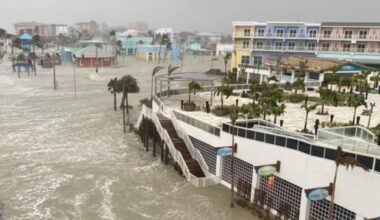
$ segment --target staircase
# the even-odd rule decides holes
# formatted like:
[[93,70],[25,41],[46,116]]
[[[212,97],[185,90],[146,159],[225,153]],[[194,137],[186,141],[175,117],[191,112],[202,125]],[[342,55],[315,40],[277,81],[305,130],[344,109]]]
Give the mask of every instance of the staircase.
[[184,140],[178,136],[177,132],[171,120],[163,115],[161,114],[157,114],[157,118],[158,118],[161,125],[167,131],[174,146],[176,150],[178,150],[181,154],[191,174],[192,174],[196,177],[201,178],[205,177],[205,175],[200,165],[197,160],[194,159],[188,149]]

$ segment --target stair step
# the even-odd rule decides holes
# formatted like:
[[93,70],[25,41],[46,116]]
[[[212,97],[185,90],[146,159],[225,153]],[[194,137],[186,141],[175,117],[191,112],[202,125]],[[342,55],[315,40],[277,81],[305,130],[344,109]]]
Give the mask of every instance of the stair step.
[[158,118],[161,125],[168,133],[171,139],[174,146],[181,154],[184,159],[187,166],[189,170],[194,176],[199,177],[205,177],[205,175],[200,165],[197,160],[194,159],[189,151],[187,146],[183,139],[179,137],[177,132],[171,120],[171,119],[168,118],[161,114],[157,114],[157,118]]

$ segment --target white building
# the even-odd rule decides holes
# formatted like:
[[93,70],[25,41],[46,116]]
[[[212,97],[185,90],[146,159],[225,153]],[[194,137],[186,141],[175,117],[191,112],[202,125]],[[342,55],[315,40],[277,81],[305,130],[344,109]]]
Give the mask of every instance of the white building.
[[216,51],[216,55],[220,56],[224,56],[226,53],[234,51],[233,50],[233,44],[217,44]]
[[69,26],[65,24],[58,24],[54,25],[55,27],[55,33],[57,36],[61,34],[64,35],[68,35],[69,31]]
[[[357,220],[378,219],[380,211],[380,146],[375,141],[375,134],[361,126],[351,126],[332,128],[320,128],[315,136],[291,131],[274,124],[259,119],[247,120],[239,120],[234,127],[227,121],[198,111],[195,113],[178,110],[168,110],[164,100],[157,97],[166,95],[161,86],[158,94],[154,95],[153,110],[143,110],[145,116],[150,117],[165,143],[165,151],[170,151],[175,162],[179,164],[187,181],[199,187],[220,183],[230,188],[233,174],[236,189],[239,193],[240,197],[252,202],[259,203],[275,214],[287,212],[288,219],[297,220],[322,220],[327,219],[330,198],[329,190],[334,178],[336,163],[337,147],[341,146],[346,154],[367,167],[368,171],[356,167],[352,169],[340,165],[336,184],[335,193],[334,220]],[[165,115],[173,124],[176,131],[185,142],[193,158],[200,164],[205,177],[197,177],[193,175],[180,155],[181,151],[176,151],[173,142],[163,127],[156,113]],[[231,146],[232,134],[234,134],[234,142],[238,145],[234,156],[234,175],[231,170],[231,156],[222,156],[218,153],[220,149]],[[170,89],[173,94],[185,93],[186,91]]]
[[175,29],[172,28],[162,28],[158,29],[154,32],[156,36],[157,34],[161,35],[161,36],[165,34],[169,36],[171,42],[177,42],[179,38],[179,33],[173,30]]

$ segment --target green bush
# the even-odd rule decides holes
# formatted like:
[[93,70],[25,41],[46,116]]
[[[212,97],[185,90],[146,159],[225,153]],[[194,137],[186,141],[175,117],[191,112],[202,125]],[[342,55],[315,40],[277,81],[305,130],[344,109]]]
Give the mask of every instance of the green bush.
[[288,94],[287,97],[286,97],[289,102],[294,103],[299,103],[305,100],[305,95],[301,94],[297,94],[291,93],[293,94]]

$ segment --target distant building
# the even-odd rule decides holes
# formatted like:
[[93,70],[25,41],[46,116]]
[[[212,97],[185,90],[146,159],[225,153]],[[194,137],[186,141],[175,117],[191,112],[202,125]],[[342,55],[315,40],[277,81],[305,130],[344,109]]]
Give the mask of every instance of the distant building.
[[28,34],[33,35],[37,34],[41,36],[42,37],[47,37],[51,36],[51,25],[35,22],[20,22],[15,24],[14,23],[15,29],[15,33],[17,34],[21,34],[25,32],[30,33]]
[[[165,57],[165,60],[178,60],[180,59],[180,55],[181,53],[179,44],[174,44],[173,43],[172,48],[171,50],[167,50],[165,45],[137,45],[136,53],[136,57],[139,59],[146,60],[146,61],[155,62],[159,60],[157,59],[163,60]],[[166,51],[166,56],[165,54]]]
[[161,36],[166,34],[169,38],[171,42],[179,42],[179,32],[174,31],[174,29],[172,28],[159,28],[161,29],[157,29],[154,33],[155,37],[158,35],[160,35]]
[[295,22],[265,22],[267,23],[249,21],[233,22],[234,30],[233,36],[234,40],[234,49],[237,55],[233,54],[231,68],[244,68],[246,72],[254,72],[255,66],[261,66],[264,70],[261,72],[266,72],[265,62],[269,60],[274,59],[280,56],[284,57],[291,56],[299,56],[313,58],[351,61],[357,63],[373,66],[380,66],[380,23],[372,22],[327,22],[317,23]]
[[99,27],[97,23],[95,21],[91,21],[89,22],[80,22],[76,24],[81,32],[96,33],[99,31]]
[[137,21],[139,22],[130,23],[128,26],[129,29],[133,29],[138,31],[140,33],[147,33],[149,30],[149,26],[145,22]]
[[122,49],[129,55],[134,55],[136,54],[137,46],[140,45],[151,45],[153,41],[153,38],[149,37],[137,36],[133,36],[129,33],[133,33],[130,31],[126,33],[126,32],[120,34],[116,34],[116,37],[117,41],[121,41],[122,43]]
[[216,51],[216,55],[220,56],[224,56],[226,53],[234,51],[233,50],[233,44],[217,44]]
[[78,65],[81,67],[100,67],[111,66],[113,65],[115,60],[115,56],[110,52],[105,50],[105,48],[99,48],[93,45],[86,47],[79,51],[75,53],[76,58],[77,57],[78,61]]
[[55,35],[57,36],[62,34],[63,35],[68,35],[69,31],[69,26],[65,24],[55,24],[54,26],[55,28],[53,29],[52,27],[52,30],[55,30],[54,36]]

